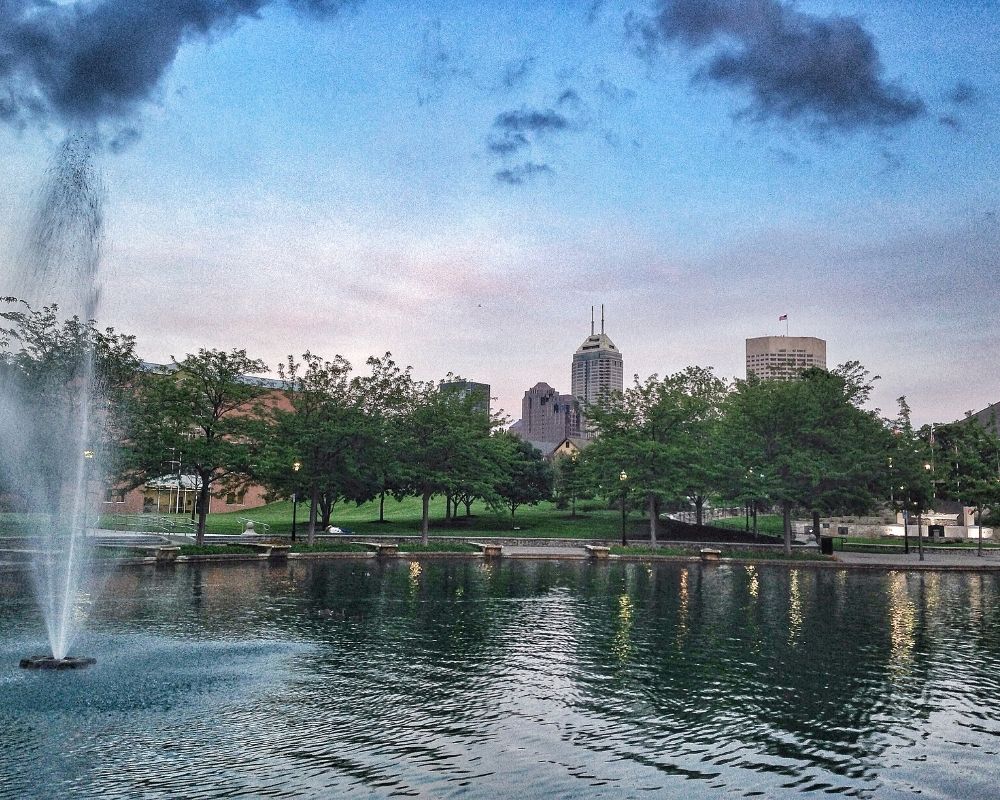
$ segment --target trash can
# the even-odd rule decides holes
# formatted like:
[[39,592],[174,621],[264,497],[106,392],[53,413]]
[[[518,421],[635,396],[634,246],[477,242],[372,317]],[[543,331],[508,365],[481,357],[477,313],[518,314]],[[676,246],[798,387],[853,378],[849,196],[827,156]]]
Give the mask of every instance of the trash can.
[[833,537],[829,536],[821,536],[820,542],[821,548],[821,553],[824,555],[833,555]]

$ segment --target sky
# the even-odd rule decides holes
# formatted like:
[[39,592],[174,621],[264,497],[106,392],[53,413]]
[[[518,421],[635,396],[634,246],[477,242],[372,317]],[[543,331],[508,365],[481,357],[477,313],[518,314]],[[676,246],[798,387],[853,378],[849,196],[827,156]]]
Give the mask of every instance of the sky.
[[498,406],[517,419],[523,392],[541,380],[568,393],[572,353],[590,331],[591,306],[605,306],[607,332],[624,355],[625,376],[673,373],[691,364],[713,367],[722,378],[744,377],[744,338],[787,332],[826,339],[830,366],[857,359],[879,378],[872,400],[888,415],[905,394],[918,423],[953,420],[1000,400],[1000,229],[998,225],[1000,6],[994,0],[815,2],[764,0],[413,0],[0,0],[0,252],[9,265],[20,247],[48,168],[66,135],[87,135],[105,188],[99,322],[136,335],[142,358],[160,363],[200,348],[245,348],[271,365],[306,350],[355,362],[389,351],[423,380],[454,374],[491,384]]

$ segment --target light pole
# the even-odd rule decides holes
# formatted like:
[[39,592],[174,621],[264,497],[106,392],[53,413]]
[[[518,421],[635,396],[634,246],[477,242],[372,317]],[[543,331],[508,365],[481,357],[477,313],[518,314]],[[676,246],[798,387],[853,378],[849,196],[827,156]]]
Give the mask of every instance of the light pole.
[[622,489],[621,504],[622,517],[621,538],[621,543],[623,547],[627,546],[626,527],[626,495],[627,489],[626,482],[628,478],[627,474],[623,469],[620,473],[619,478]]
[[[292,527],[291,534],[291,541],[296,542],[296,521],[297,499],[297,493],[293,491],[292,497],[293,505]],[[295,461],[292,465],[293,473],[298,473],[301,467],[301,462]]]

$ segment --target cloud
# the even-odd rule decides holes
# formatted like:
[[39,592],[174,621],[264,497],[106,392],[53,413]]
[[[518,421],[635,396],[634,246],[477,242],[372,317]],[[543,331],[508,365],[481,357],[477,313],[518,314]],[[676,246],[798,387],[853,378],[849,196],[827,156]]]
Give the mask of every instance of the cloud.
[[490,150],[497,155],[502,156],[507,156],[511,155],[519,150],[530,146],[529,140],[521,133],[507,133],[499,136],[491,135],[487,141],[487,145]]
[[964,82],[960,82],[956,84],[948,95],[948,100],[955,105],[964,105],[974,103],[977,99],[978,94],[976,88],[971,84]]
[[[243,20],[257,17],[264,7],[277,4],[279,0],[79,0],[70,4],[45,0],[0,0],[0,119],[15,125],[56,121],[73,127],[94,126],[107,121],[115,122],[130,118],[152,97],[183,43],[228,30]],[[280,0],[292,9],[312,15],[329,15],[349,4],[351,0]]]
[[744,112],[756,118],[801,122],[822,129],[858,130],[884,128],[908,123],[927,114],[924,101],[912,91],[885,81],[883,66],[874,39],[856,18],[837,15],[822,16],[798,11],[792,4],[773,0],[660,0],[654,17],[640,25],[638,32],[648,49],[670,44],[691,52],[708,51],[706,59],[695,74],[696,79],[741,89],[750,95],[750,107]]
[[[503,112],[495,117],[490,134],[487,139],[487,146],[492,153],[503,158],[509,157],[523,150],[528,149],[541,138],[549,134],[571,130],[574,126],[570,119],[560,112],[550,108],[541,110],[527,107]],[[502,169],[494,175],[501,182],[515,185],[523,183],[525,179],[540,171],[550,171],[548,167],[528,162],[512,169]],[[566,96],[565,92],[560,101]]]
[[494,121],[494,127],[504,132],[539,133],[564,130],[570,126],[569,119],[562,114],[552,109],[539,110],[526,108],[499,113]]
[[499,183],[518,186],[523,184],[535,178],[540,175],[552,174],[554,170],[548,165],[529,161],[512,167],[502,169],[497,171],[494,176]]
[[502,84],[505,89],[513,89],[522,87],[527,81],[534,66],[536,59],[533,57],[524,57],[506,62],[503,67],[503,72],[501,80]]

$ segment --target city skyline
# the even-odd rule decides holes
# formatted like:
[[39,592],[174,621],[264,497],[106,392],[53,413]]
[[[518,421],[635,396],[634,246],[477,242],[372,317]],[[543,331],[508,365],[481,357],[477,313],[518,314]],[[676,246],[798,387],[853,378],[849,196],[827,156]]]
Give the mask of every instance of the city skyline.
[[[541,380],[567,390],[566,356],[585,334],[587,307],[605,302],[614,342],[627,355],[625,377],[667,374],[696,362],[727,378],[743,376],[745,338],[785,332],[777,317],[789,314],[791,333],[828,340],[830,366],[856,359],[881,377],[872,400],[887,415],[906,394],[917,422],[952,420],[1000,400],[999,322],[994,311],[998,265],[996,91],[994,69],[1000,50],[1000,17],[994,2],[716,2],[712,19],[698,17],[699,2],[680,0],[486,4],[281,1],[190,3],[163,8],[114,0],[55,3],[19,0],[0,9],[0,129],[5,190],[0,197],[0,255],[14,262],[52,155],[67,131],[97,131],[106,197],[100,322],[136,334],[142,357],[159,363],[202,347],[243,347],[273,367],[289,353],[342,354],[359,367],[368,355],[390,351],[422,379],[440,379],[448,371],[491,384],[498,404],[514,419],[525,388]],[[795,42],[802,59],[780,58],[774,35]]]

